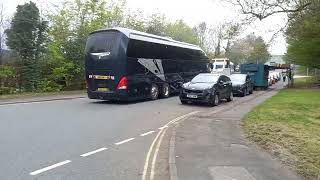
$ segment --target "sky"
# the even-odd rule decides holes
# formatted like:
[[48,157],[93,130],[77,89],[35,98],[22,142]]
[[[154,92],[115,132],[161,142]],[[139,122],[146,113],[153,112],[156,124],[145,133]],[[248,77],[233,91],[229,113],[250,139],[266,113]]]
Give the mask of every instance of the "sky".
[[[236,21],[240,15],[236,8],[232,7],[226,3],[222,3],[221,0],[126,0],[126,8],[132,11],[140,11],[147,15],[154,13],[163,13],[169,21],[174,21],[178,19],[183,19],[186,23],[192,27],[198,23],[205,21],[210,27],[225,21]],[[244,28],[241,34],[242,37],[250,33],[254,33],[258,36],[262,36],[265,41],[269,42],[273,34],[279,30],[285,22],[286,18],[284,15],[275,15],[277,16],[272,16],[262,21],[258,21],[249,26]],[[279,35],[269,46],[269,52],[274,55],[283,55],[286,51],[286,43],[283,36]],[[0,4],[4,4],[5,14],[8,16],[12,16],[15,11],[15,7],[20,4],[31,1],[29,0],[0,0]],[[49,8],[53,4],[58,4],[63,0],[32,0],[36,2],[40,8]]]

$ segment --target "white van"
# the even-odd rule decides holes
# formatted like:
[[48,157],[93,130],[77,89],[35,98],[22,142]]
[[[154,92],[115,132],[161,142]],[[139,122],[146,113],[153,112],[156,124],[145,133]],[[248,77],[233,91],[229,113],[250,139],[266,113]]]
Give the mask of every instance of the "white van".
[[230,62],[231,61],[227,58],[216,58],[211,60],[212,68],[211,72],[214,73],[219,73],[227,75],[231,75],[234,71],[234,63]]

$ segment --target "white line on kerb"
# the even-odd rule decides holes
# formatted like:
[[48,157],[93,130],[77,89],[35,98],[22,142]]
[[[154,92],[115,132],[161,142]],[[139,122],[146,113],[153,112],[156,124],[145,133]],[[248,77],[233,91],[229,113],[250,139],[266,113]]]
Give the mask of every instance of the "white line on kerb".
[[165,126],[163,126],[157,129],[161,130],[164,129],[168,127],[166,124]]
[[146,157],[143,171],[142,180],[146,180],[146,177],[149,164],[149,160],[151,156],[152,151],[155,144],[160,135],[163,130],[160,130],[155,138],[152,143],[149,149]]
[[139,136],[143,136],[141,137],[154,133],[156,131],[151,131],[144,133]]
[[130,138],[116,143],[114,144],[116,145],[120,145],[126,143],[135,139],[136,138]]
[[107,148],[103,147],[104,148],[100,148],[96,150],[90,152],[80,155],[82,157],[86,157],[91,155],[102,151],[107,150]]
[[69,163],[71,162],[71,160],[67,160],[62,162],[46,167],[32,172],[29,174],[33,176],[41,173],[55,168]]
[[151,165],[150,176],[150,180],[154,180],[155,169],[155,165],[158,154],[159,149],[162,141],[167,129],[164,129],[160,137],[156,146],[154,154]]

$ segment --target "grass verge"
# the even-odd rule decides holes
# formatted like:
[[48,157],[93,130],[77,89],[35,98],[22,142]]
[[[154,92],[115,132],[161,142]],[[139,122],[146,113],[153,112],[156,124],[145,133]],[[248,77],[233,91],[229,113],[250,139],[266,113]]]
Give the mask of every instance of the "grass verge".
[[248,139],[258,144],[265,149],[270,152],[277,158],[308,179],[316,179],[320,178],[320,90],[294,89],[286,89],[281,91],[276,95],[255,108],[248,114],[242,122],[243,129]]
[[314,77],[314,76],[312,77],[308,77],[298,78],[294,79],[294,88],[320,88],[320,78],[318,77]]
[[77,90],[75,91],[66,91],[52,92],[48,92],[38,93],[34,92],[22,93],[16,94],[0,95],[0,100],[14,99],[19,98],[25,98],[40,97],[51,96],[66,95],[70,95],[85,94],[85,90]]

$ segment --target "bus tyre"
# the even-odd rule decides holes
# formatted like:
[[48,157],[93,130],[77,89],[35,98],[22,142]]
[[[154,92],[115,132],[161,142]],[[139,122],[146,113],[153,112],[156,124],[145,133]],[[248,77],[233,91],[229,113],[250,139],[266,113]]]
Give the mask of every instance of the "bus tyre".
[[160,97],[163,98],[168,98],[170,94],[170,88],[168,84],[166,83],[165,83],[161,86]]
[[150,92],[150,96],[151,100],[155,100],[158,99],[159,93],[159,89],[157,85],[156,84],[152,84],[151,87]]

